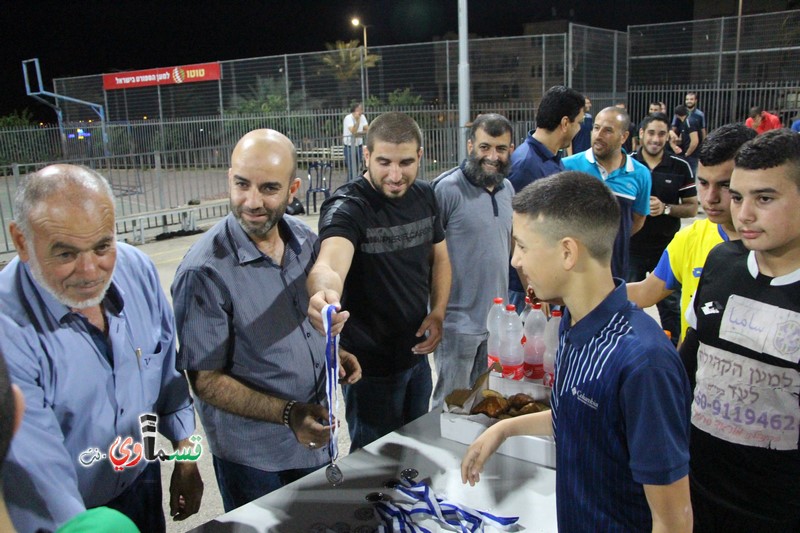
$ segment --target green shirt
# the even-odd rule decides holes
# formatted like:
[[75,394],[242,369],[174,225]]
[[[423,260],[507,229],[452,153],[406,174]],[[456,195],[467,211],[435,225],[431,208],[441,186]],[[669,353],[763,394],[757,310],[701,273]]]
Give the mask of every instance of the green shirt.
[[105,507],[99,507],[87,510],[77,515],[62,526],[57,529],[56,533],[139,533],[139,530],[133,522],[125,515],[116,510]]

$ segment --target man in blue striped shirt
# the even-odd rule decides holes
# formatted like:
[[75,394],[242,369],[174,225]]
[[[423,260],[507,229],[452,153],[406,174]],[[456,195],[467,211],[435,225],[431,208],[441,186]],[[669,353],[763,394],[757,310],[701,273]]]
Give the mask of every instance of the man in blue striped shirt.
[[551,401],[552,410],[500,421],[487,430],[470,446],[462,462],[462,481],[472,484],[479,480],[483,464],[506,438],[515,435],[554,435],[557,449],[556,489],[559,532],[610,531],[651,531],[691,532],[692,515],[689,491],[689,408],[691,399],[688,380],[676,351],[655,321],[627,300],[625,282],[611,276],[611,257],[621,211],[612,192],[598,179],[581,172],[563,172],[536,182],[517,194],[513,201],[513,233],[516,245],[511,264],[522,270],[539,299],[567,306],[561,325]]
[[[329,422],[325,391],[325,338],[314,331],[306,316],[309,298],[306,289],[306,276],[314,261],[316,236],[307,225],[284,212],[299,187],[295,147],[288,138],[274,130],[260,129],[246,134],[235,146],[228,175],[232,213],[208,231],[189,251],[178,268],[172,288],[180,346],[177,367],[186,370],[198,400],[198,411],[210,442],[216,475],[226,512],[232,510],[305,475],[328,462]],[[349,369],[346,383],[357,381],[360,369],[354,357],[343,355],[342,364]]]
[[[6,503],[16,528],[21,531],[54,530],[83,511],[103,505],[117,509],[131,518],[142,531],[164,531],[166,526],[161,504],[160,461],[136,460],[115,468],[110,463],[115,440],[141,435],[140,414],[158,415],[158,431],[180,449],[194,446],[189,439],[195,427],[192,402],[185,378],[175,371],[175,336],[173,315],[151,260],[135,247],[116,242],[113,192],[105,179],[89,168],[62,164],[49,166],[25,178],[15,198],[15,220],[9,227],[18,254],[0,274],[0,351],[6,359],[12,379],[25,395],[27,409],[3,469]],[[170,489],[172,515],[179,521],[197,512],[204,489],[195,462],[175,462]],[[108,450],[109,460],[87,464],[79,459],[87,449]]]

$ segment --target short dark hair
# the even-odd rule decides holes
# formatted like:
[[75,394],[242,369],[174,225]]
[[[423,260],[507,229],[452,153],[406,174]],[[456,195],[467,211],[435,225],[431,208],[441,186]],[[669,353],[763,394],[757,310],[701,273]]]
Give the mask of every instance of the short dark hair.
[[14,433],[15,413],[15,399],[12,391],[10,378],[6,363],[2,353],[0,353],[0,470],[7,454]]
[[474,142],[476,133],[479,128],[492,137],[498,137],[506,133],[513,135],[513,127],[510,121],[502,115],[494,113],[479,114],[472,123],[469,135],[469,139]]
[[406,114],[398,112],[387,112],[375,118],[367,131],[367,136],[366,141],[367,147],[370,152],[374,150],[374,145],[376,141],[388,142],[394,144],[400,144],[408,142],[416,142],[418,148],[422,147],[422,136],[421,131],[416,121]]
[[784,128],[769,131],[757,136],[743,145],[735,156],[735,167],[750,170],[768,169],[787,164],[792,168],[787,177],[793,180],[800,191],[800,136],[794,131]]
[[355,111],[358,107],[362,105],[361,102],[356,102],[351,105],[351,110],[350,108],[351,113]]
[[660,121],[664,123],[669,129],[670,125],[670,121],[666,115],[660,112],[656,112],[645,117],[641,124],[640,129],[645,130],[652,122],[656,121]]
[[553,242],[566,237],[572,237],[579,241],[588,249],[591,256],[598,260],[610,262],[614,243],[619,228],[620,216],[620,208],[615,196],[601,180],[586,173],[575,171],[564,171],[542,179],[537,180],[524,188],[512,198],[512,207],[516,213],[536,219],[542,218],[543,234]]
[[650,101],[648,107],[653,106],[661,107],[661,102],[655,101]]
[[562,118],[566,116],[572,123],[585,106],[585,100],[584,96],[575,90],[561,85],[551,87],[545,92],[539,104],[535,118],[536,127],[553,132],[561,122]]
[[705,166],[713,166],[721,164],[734,158],[738,150],[748,141],[752,139],[756,136],[756,131],[740,123],[726,124],[710,132],[702,144],[698,152],[698,160]]
[[754,105],[756,106],[752,106],[749,110],[748,116],[751,118],[755,118],[761,115],[763,111],[763,107],[758,105]]
[[697,93],[694,91],[687,91],[685,94],[685,96],[693,95],[697,100],[698,98]]
[[684,117],[688,115],[688,109],[686,105],[680,104],[681,105],[677,105],[674,109],[674,113],[675,115],[680,117]]

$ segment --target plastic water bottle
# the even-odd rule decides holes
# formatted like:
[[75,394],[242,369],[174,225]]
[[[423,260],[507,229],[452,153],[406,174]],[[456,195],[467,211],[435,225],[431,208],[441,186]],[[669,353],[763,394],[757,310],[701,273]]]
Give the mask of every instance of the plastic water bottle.
[[527,295],[525,298],[525,306],[523,310],[519,315],[524,327],[524,325],[526,322],[528,315],[531,313],[532,307],[530,298]]
[[503,314],[505,310],[503,303],[503,298],[498,298],[493,299],[493,304],[490,309],[487,318],[488,342],[488,367],[491,367],[494,362],[499,362],[498,350],[500,341],[500,330],[503,318]]
[[523,379],[523,371],[524,353],[522,343],[523,330],[522,323],[516,312],[516,307],[512,304],[508,304],[504,314],[500,337],[499,356],[503,371],[502,372],[504,378],[518,380]]
[[543,369],[544,373],[542,381],[544,385],[552,387],[554,383],[555,361],[559,343],[559,331],[562,313],[560,310],[553,310],[551,319],[547,323],[545,330],[545,350],[543,360]]
[[541,310],[541,303],[536,303],[532,307],[527,319],[524,324],[524,362],[523,371],[525,378],[539,380],[543,379],[544,371],[543,367],[545,348],[545,330],[548,322],[544,314]]

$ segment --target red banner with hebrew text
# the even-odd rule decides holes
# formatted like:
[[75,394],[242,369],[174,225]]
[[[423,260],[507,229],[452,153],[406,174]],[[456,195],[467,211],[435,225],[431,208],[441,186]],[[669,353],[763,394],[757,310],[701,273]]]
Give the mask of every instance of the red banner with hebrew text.
[[166,85],[219,80],[221,76],[220,62],[207,63],[172,67],[166,67],[109,74],[103,74],[103,89],[108,90],[135,88],[159,85]]

